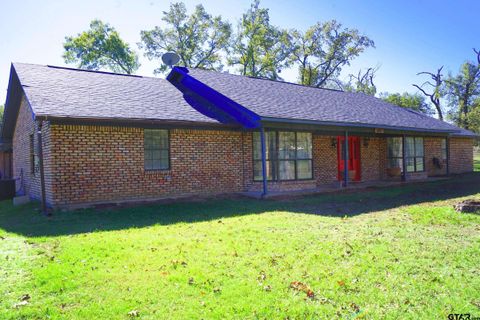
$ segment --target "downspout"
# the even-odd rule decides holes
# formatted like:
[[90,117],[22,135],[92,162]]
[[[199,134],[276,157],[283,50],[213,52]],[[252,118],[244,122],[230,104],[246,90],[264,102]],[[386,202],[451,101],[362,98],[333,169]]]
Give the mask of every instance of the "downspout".
[[349,178],[348,180],[349,164],[349,148],[348,135],[348,131],[345,131],[344,138],[344,187],[346,187],[348,186]]
[[450,137],[447,137],[446,140],[446,175],[449,176],[450,172],[449,164],[450,160]]
[[405,153],[406,147],[405,148],[406,139],[405,135],[402,135],[402,176],[401,180],[404,181],[406,181],[406,157]]
[[262,175],[263,187],[262,198],[266,196],[268,191],[267,188],[267,182],[266,153],[265,136],[265,132],[263,126],[260,129],[261,150],[262,156]]
[[47,208],[46,200],[45,181],[44,167],[43,154],[42,130],[42,122],[39,121],[38,124],[37,138],[38,142],[39,158],[39,163],[41,191],[41,204],[42,212],[44,215],[48,215]]

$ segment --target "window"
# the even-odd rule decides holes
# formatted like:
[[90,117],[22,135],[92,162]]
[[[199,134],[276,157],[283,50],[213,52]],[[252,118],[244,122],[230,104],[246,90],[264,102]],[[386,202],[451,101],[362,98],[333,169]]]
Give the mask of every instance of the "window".
[[169,135],[168,130],[148,129],[144,129],[144,166],[145,170],[164,170],[169,169]]
[[[280,180],[304,180],[313,178],[312,161],[312,134],[304,132],[283,132],[267,131],[265,134],[266,156],[266,164],[267,180],[273,181]],[[262,162],[260,132],[254,132],[253,137],[254,180],[258,181],[262,180]]]
[[[407,172],[420,172],[424,171],[424,142],[423,138],[419,137],[405,137],[405,164]],[[387,143],[387,151],[388,167],[393,168],[398,167],[403,169],[403,161],[402,157],[403,151],[402,137],[396,137],[394,138],[388,138]]]
[[34,134],[30,134],[30,172],[33,176],[39,169],[39,158],[36,146],[35,147],[35,143]]
[[393,138],[388,138],[387,141],[387,164],[388,168],[403,168],[402,147],[403,149],[402,142],[402,138],[400,137],[395,137]]
[[442,160],[446,161],[447,159],[447,139],[442,139],[441,142],[441,154]]
[[406,164],[407,172],[420,172],[424,171],[424,142],[423,138],[419,137],[406,137],[405,142],[406,140],[406,149],[405,147],[406,155]]

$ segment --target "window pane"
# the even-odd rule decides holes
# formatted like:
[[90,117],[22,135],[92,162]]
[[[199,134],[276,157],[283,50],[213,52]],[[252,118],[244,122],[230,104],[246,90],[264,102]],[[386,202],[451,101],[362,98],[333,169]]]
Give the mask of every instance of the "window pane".
[[[262,169],[262,161],[260,160],[255,160],[254,163],[254,180],[260,181],[263,180]],[[266,161],[267,180],[271,180],[274,178],[275,168],[275,162],[273,161]]]
[[312,134],[310,133],[304,133],[298,132],[297,135],[297,159],[311,159],[312,157]]
[[152,160],[145,159],[144,162],[144,168],[147,170],[152,170],[153,168]]
[[279,132],[279,159],[295,159],[295,133],[293,132]]
[[295,161],[279,161],[279,179],[282,180],[294,180],[295,178]]
[[312,179],[313,175],[312,174],[312,161],[310,160],[298,160],[297,163],[297,178],[300,179]]
[[276,175],[277,169],[277,162],[275,161],[270,160],[266,161],[267,180],[276,180],[277,178],[277,173]]
[[398,137],[394,137],[396,138],[388,138],[387,141],[387,147],[388,157],[402,157],[402,138]]
[[[275,132],[269,131],[271,132],[265,132],[266,157],[266,159],[275,159],[276,157],[276,132]],[[253,156],[255,160],[260,160],[262,159],[261,150],[261,141],[260,132],[254,132],[253,135]]]
[[160,159],[163,161],[168,161],[169,159],[169,155],[168,150],[161,150],[160,153]]
[[159,150],[153,150],[152,152],[151,150],[152,155],[152,159],[155,160],[159,160],[161,158],[160,154],[161,156],[161,151]]
[[161,148],[166,149],[170,148],[169,147],[169,135],[167,130],[164,130],[161,135],[162,138],[161,143]]
[[144,156],[145,160],[152,160],[153,158],[153,151],[151,150],[146,150],[144,151],[145,155]]
[[388,168],[402,168],[403,170],[402,163],[402,159],[400,158],[389,158],[388,161]]
[[424,142],[423,138],[421,138],[417,137],[416,139],[415,137],[415,156],[418,157],[423,157],[424,155]]
[[254,132],[253,135],[253,155],[254,159],[261,159],[261,146],[260,133],[258,132]]
[[415,170],[415,163],[414,159],[416,158],[406,158],[406,164],[407,172],[414,172]]
[[262,174],[262,161],[254,161],[254,180],[255,180],[259,181],[263,179]]
[[416,159],[415,157],[416,167],[416,171],[419,172],[424,171],[424,166],[423,161],[424,163],[423,159],[424,161],[423,157],[417,157]]
[[406,155],[406,157],[411,157],[415,156],[415,139],[412,137],[408,137],[405,139],[406,143],[405,149]]
[[169,167],[169,159],[167,158],[162,158],[160,161],[160,169],[168,169]]
[[275,159],[277,158],[276,153],[277,146],[276,143],[276,132],[265,132],[266,153],[266,159]]
[[442,159],[445,160],[447,159],[447,141],[446,139],[442,139],[441,142],[441,149]]

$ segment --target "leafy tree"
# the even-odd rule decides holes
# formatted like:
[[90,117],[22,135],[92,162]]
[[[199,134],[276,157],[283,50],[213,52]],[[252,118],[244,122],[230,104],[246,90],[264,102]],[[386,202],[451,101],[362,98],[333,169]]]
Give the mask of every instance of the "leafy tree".
[[296,44],[295,49],[292,55],[292,60],[299,65],[299,83],[305,85],[317,87],[324,87],[328,85],[328,82],[333,81],[338,77],[343,67],[350,64],[353,59],[370,47],[374,47],[374,42],[366,36],[361,34],[358,30],[354,29],[343,28],[341,24],[334,20],[323,23],[318,23],[308,29],[306,32],[294,31],[294,36],[296,40]]
[[425,97],[419,93],[411,94],[407,92],[402,93],[404,94],[396,93],[382,93],[380,98],[385,101],[398,106],[410,109],[429,115],[433,114],[433,111],[430,106],[425,100]]
[[467,116],[468,128],[473,131],[477,133],[480,133],[480,98],[478,98],[474,101],[472,109],[470,111]]
[[[222,20],[221,16],[213,17],[207,13],[202,5],[197,5],[193,13],[188,17],[185,3],[172,3],[168,12],[163,12],[162,20],[168,25],[164,28],[156,26],[153,30],[145,31],[141,31],[141,42],[138,44],[140,48],[145,49],[145,56],[151,60],[160,58],[166,52],[172,51],[176,53],[180,56],[180,60],[179,65],[187,67],[220,70],[222,69],[222,53],[228,45],[231,37],[231,26],[229,22]],[[168,66],[162,65],[158,68],[153,73],[160,73],[166,70]]]
[[230,47],[227,61],[230,66],[239,66],[238,70],[240,74],[255,77],[262,77],[272,79],[281,79],[279,75],[282,69],[288,67],[290,62],[289,58],[294,48],[292,42],[292,36],[288,31],[280,29],[270,24],[269,13],[267,8],[260,8],[259,0],[255,0],[248,11],[244,13],[238,27],[238,30]]
[[447,96],[452,107],[452,111],[450,115],[457,125],[466,129],[469,129],[469,113],[473,108],[477,98],[480,97],[480,51],[474,50],[477,61],[475,62],[468,61],[462,64],[459,73],[455,76],[450,75],[446,81]]
[[107,24],[99,20],[93,20],[90,24],[90,29],[81,33],[74,37],[66,37],[63,45],[65,50],[63,56],[65,63],[72,63],[77,64],[79,68],[85,68],[91,70],[98,70],[103,68],[107,68],[114,72],[131,74],[139,68],[138,58],[136,53],[130,49],[129,45],[121,39],[117,31],[107,23]]
[[0,128],[1,128],[3,121],[4,109],[4,105],[0,105]]

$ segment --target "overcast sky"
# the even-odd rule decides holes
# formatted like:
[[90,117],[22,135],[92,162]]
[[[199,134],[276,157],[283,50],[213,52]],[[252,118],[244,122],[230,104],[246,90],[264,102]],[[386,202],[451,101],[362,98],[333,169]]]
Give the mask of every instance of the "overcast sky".
[[[423,80],[415,74],[420,71],[433,70],[444,64],[447,71],[456,71],[464,60],[473,58],[473,47],[480,48],[480,20],[478,16],[480,9],[480,0],[435,1],[431,0],[374,1],[334,0],[317,1],[301,0],[292,1],[280,0],[263,0],[261,5],[270,9],[271,23],[286,28],[305,29],[316,22],[336,19],[346,27],[358,29],[375,41],[376,49],[369,49],[352,63],[351,67],[345,70],[344,74],[379,65],[376,81],[379,90],[392,92],[415,91],[411,84]],[[0,0],[0,105],[5,99],[11,61],[64,66],[62,44],[66,35],[74,35],[86,29],[92,19],[98,18],[113,25],[123,38],[136,50],[140,37],[140,30],[148,30],[161,24],[162,11],[169,9],[169,1],[141,0],[134,1],[118,0],[46,1]],[[201,2],[209,13],[223,16],[236,25],[241,15],[250,6],[250,1],[224,1],[220,0],[192,1],[185,1],[189,10]],[[137,74],[153,76],[153,69],[161,62],[150,61],[140,53],[141,67]],[[280,75],[288,81],[295,81],[297,70],[286,70]]]

